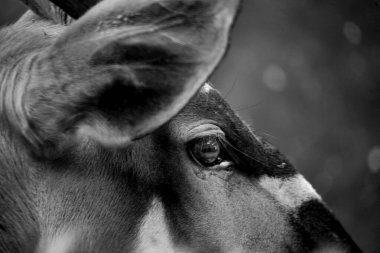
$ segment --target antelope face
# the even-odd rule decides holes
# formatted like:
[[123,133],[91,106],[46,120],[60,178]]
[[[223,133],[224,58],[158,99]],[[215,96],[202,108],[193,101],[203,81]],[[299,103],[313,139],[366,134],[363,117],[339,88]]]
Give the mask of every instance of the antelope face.
[[269,144],[254,134],[231,109],[218,92],[207,83],[181,113],[149,138],[157,148],[154,155],[160,158],[159,169],[162,180],[158,185],[158,197],[165,208],[166,219],[171,229],[172,240],[187,246],[190,241],[191,249],[197,249],[201,252],[360,252],[338,221],[333,216],[312,187],[294,168],[282,154]]
[[[94,1],[67,1],[70,5],[53,0],[63,8],[58,14],[48,1],[26,1],[40,17],[28,12],[16,25],[0,33],[1,89],[0,159],[2,168],[0,172],[0,252],[275,252],[308,252],[318,250],[335,250],[339,252],[361,252],[310,185],[277,150],[254,134],[230,108],[216,90],[204,83],[219,63],[227,45],[229,31],[239,4],[238,0],[141,1],[105,0],[98,4]],[[78,19],[68,26],[60,24],[62,10]]]

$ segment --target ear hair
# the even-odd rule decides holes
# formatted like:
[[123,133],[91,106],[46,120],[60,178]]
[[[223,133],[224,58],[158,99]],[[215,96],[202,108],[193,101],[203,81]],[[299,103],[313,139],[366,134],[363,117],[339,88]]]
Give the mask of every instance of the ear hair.
[[79,0],[81,1],[75,0],[49,0],[57,6],[61,8],[65,13],[69,14],[72,18],[77,19],[78,19],[83,15],[91,8],[97,4],[101,0]]
[[67,25],[73,22],[74,21],[73,17],[55,4],[47,0],[20,0],[30,9],[39,16],[46,19],[50,20],[57,24]]

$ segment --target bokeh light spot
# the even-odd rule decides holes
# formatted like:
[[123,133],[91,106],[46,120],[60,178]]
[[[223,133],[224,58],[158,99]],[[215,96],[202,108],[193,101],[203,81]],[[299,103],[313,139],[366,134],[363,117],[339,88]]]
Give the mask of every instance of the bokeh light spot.
[[284,70],[280,67],[276,65],[270,65],[264,70],[263,75],[263,81],[264,83],[270,90],[278,92],[284,91],[286,89],[287,81],[287,76]]
[[362,33],[360,27],[356,24],[353,22],[348,21],[344,23],[343,28],[343,32],[347,40],[351,43],[355,45],[359,45],[361,42],[362,37]]
[[380,171],[380,146],[375,146],[377,147],[372,148],[368,155],[368,160],[367,158],[369,168],[372,173],[379,173]]

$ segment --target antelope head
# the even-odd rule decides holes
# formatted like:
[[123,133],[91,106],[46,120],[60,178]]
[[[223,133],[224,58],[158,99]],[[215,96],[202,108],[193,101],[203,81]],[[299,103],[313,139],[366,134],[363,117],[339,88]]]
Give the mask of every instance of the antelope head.
[[230,30],[239,6],[239,0],[115,0],[93,1],[24,0],[32,11],[27,13],[15,24],[0,32],[0,90],[2,98],[0,105],[0,252],[269,252],[314,252],[321,249],[342,252],[361,252],[314,190],[281,153],[249,129],[214,88],[205,82],[221,60],[226,50]]

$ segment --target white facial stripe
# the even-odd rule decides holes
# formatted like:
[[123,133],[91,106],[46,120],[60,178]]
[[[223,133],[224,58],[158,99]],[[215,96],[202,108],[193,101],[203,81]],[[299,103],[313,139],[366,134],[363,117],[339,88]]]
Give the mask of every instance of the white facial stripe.
[[307,182],[303,176],[298,174],[293,177],[284,179],[278,178],[273,178],[265,176],[260,179],[259,184],[261,186],[271,194],[280,204],[289,209],[294,209],[302,204],[307,201],[315,199],[320,200],[322,199],[316,192],[309,182]]
[[147,215],[144,218],[139,232],[137,246],[135,252],[138,253],[171,253],[182,252],[175,248],[170,236],[168,226],[166,222],[164,210],[162,204],[158,199],[154,199],[149,210]]
[[71,252],[73,251],[73,247],[75,247],[76,239],[78,235],[74,230],[69,230],[66,232],[58,233],[58,234],[48,239],[46,237],[45,239],[40,241],[39,246],[37,252],[40,253],[66,253]]

